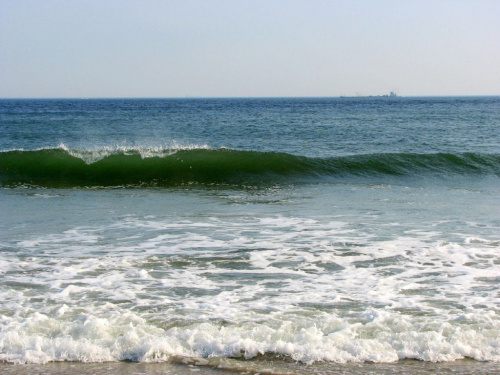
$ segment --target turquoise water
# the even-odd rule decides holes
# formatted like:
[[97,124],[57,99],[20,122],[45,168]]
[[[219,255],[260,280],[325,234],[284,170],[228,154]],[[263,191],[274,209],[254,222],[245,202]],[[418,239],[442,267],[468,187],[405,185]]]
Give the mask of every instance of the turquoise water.
[[500,97],[477,98],[197,99],[91,100],[0,100],[0,301],[0,361],[37,364],[65,360],[87,362],[132,360],[146,362],[210,359],[211,363],[237,360],[239,370],[266,367],[295,371],[296,362],[327,373],[329,364],[365,362],[397,363],[410,358],[430,362],[449,362],[466,358],[491,363],[500,362],[500,314],[499,306],[500,244]]

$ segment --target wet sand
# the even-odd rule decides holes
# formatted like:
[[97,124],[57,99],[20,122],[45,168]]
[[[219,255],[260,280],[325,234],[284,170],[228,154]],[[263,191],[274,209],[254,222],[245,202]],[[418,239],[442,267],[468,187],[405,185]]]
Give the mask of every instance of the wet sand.
[[72,375],[76,374],[89,375],[191,375],[231,375],[242,374],[283,375],[287,374],[294,375],[349,375],[426,375],[430,374],[477,375],[485,375],[500,374],[500,363],[484,362],[468,360],[440,363],[436,363],[406,360],[388,364],[362,363],[337,364],[333,363],[318,363],[310,365],[277,361],[272,362],[217,359],[207,364],[200,365],[177,363],[142,363],[120,362],[99,363],[57,362],[40,365],[15,365],[0,363],[0,373],[8,375]]
[[203,375],[240,374],[240,372],[222,370],[210,367],[189,365],[165,363],[158,363],[152,364],[121,362],[99,363],[59,362],[40,365],[14,365],[0,364],[0,374],[13,375],[73,375],[77,374],[88,375],[168,375],[191,375],[196,374]]

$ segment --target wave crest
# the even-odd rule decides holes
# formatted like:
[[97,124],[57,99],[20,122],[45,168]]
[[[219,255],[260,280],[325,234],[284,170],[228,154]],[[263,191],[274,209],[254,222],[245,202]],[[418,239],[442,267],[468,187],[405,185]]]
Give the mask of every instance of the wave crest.
[[337,179],[360,176],[370,178],[385,176],[410,177],[462,175],[493,175],[500,176],[500,155],[467,153],[461,154],[411,154],[407,153],[389,154],[374,154],[321,158],[313,158],[275,152],[242,151],[227,149],[211,149],[203,147],[191,148],[153,148],[143,149],[121,148],[106,148],[89,151],[72,150],[62,146],[58,148],[28,151],[18,150],[0,152],[0,183],[4,186],[17,186],[26,184],[49,187],[142,186],[179,186],[189,184],[214,185],[221,184],[252,185],[322,181],[326,178]]

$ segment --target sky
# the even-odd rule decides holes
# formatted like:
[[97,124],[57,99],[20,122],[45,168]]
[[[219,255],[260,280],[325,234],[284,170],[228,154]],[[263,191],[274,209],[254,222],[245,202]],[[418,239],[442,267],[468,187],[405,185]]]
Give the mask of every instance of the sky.
[[382,95],[394,91],[403,96],[476,95],[500,95],[500,0],[165,0],[0,0],[0,98],[125,97],[314,97],[369,95]]

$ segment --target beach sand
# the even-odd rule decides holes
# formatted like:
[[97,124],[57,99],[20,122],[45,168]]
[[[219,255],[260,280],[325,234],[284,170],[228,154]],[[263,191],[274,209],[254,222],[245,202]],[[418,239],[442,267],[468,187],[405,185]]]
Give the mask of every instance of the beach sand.
[[202,365],[175,363],[144,363],[122,362],[92,363],[70,362],[56,362],[40,365],[22,365],[0,364],[0,373],[8,375],[71,375],[75,374],[92,375],[179,375],[200,375],[263,374],[326,375],[356,374],[363,375],[422,375],[427,374],[482,375],[500,374],[500,363],[482,362],[467,360],[439,363],[405,360],[390,364],[360,363],[337,364],[333,363],[318,363],[311,365],[273,361],[271,363],[258,360],[245,361],[243,360],[217,359]]

